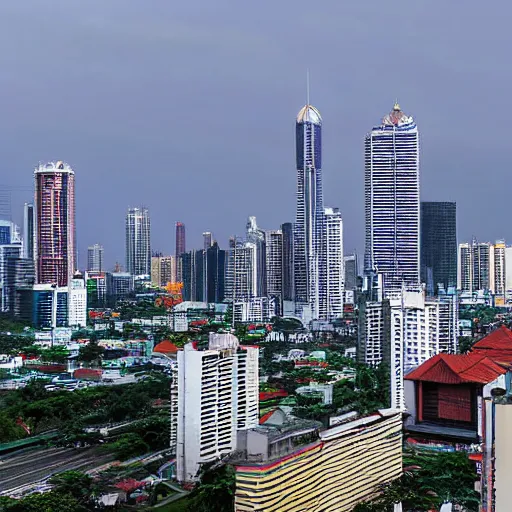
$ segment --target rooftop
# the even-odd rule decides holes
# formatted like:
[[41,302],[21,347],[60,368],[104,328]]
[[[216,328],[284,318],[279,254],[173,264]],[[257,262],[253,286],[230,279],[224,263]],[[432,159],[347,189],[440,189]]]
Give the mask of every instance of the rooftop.
[[307,104],[300,110],[297,116],[296,123],[310,123],[318,125],[322,125],[322,119],[320,114],[318,110],[314,106]]

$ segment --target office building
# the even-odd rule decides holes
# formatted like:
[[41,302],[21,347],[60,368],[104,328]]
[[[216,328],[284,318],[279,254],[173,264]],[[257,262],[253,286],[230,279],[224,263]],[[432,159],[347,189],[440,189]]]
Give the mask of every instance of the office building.
[[282,279],[283,301],[294,301],[294,230],[293,223],[284,223],[281,227],[283,241],[282,243],[283,247],[282,262],[283,275]]
[[265,242],[266,260],[265,264],[266,270],[266,286],[265,286],[267,295],[276,297],[280,303],[282,299],[283,291],[283,234],[281,230],[269,230],[265,232]]
[[68,324],[70,327],[81,328],[86,327],[87,321],[87,291],[85,278],[82,274],[78,273],[73,276],[73,277],[69,284],[68,299],[68,305],[69,309],[68,314]]
[[203,248],[205,251],[210,248],[213,244],[213,236],[211,232],[203,232]]
[[106,273],[107,280],[107,284],[106,286],[108,295],[115,301],[116,300],[123,299],[133,294],[134,290],[134,276],[127,272],[115,272],[111,273]]
[[151,281],[154,286],[164,287],[169,283],[176,283],[176,260],[175,256],[163,256],[160,254],[152,256],[151,261]]
[[205,258],[203,250],[193,250],[183,253],[179,258],[182,271],[182,280],[183,286],[182,293],[184,301],[201,302],[205,302]]
[[343,226],[341,214],[337,208],[326,208],[324,212],[324,252],[325,263],[320,270],[320,288],[321,294],[319,298],[319,314],[318,318],[322,320],[332,321],[343,316],[344,269],[343,242]]
[[175,227],[175,252],[176,258],[185,252],[186,252],[186,237],[185,224],[181,222],[176,222]]
[[151,253],[150,230],[150,220],[148,208],[143,207],[138,208],[129,208],[126,218],[126,271],[134,276],[151,275]]
[[268,297],[255,297],[243,300],[235,300],[233,303],[233,320],[235,323],[258,322],[269,322],[274,317],[278,315],[279,302],[277,298],[270,296]]
[[230,334],[210,334],[208,349],[200,350],[192,343],[185,345],[184,350],[178,351],[177,386],[178,398],[176,419],[172,418],[171,423],[176,425],[177,438],[176,455],[178,481],[184,482],[196,480],[201,464],[211,462],[236,450],[237,432],[256,426],[259,422],[258,398],[259,386],[258,361],[258,349],[254,347],[241,347],[236,337]]
[[297,186],[296,219],[294,230],[294,264],[295,298],[298,315],[309,316],[315,319],[319,318],[319,298],[321,294],[319,279],[320,270],[323,264],[323,226],[324,214],[322,180],[322,148],[321,144],[322,124],[322,119],[318,110],[307,103],[299,112],[296,119],[296,152]]
[[459,328],[458,324],[459,316],[459,299],[457,291],[455,287],[451,287],[446,290],[441,288],[438,289],[438,294],[437,299],[439,303],[439,330],[438,341],[440,353],[450,353],[454,354],[458,353],[458,346]]
[[254,270],[255,274],[255,287],[253,290],[254,296],[266,296],[267,292],[266,285],[267,281],[266,274],[266,260],[265,237],[265,231],[259,228],[255,216],[249,216],[246,226],[246,241],[254,246],[255,250],[254,260],[255,264]]
[[9,257],[4,262],[5,266],[4,269],[6,273],[2,290],[3,306],[3,311],[7,312],[15,317],[25,321],[30,324],[32,321],[31,315],[27,315],[22,319],[22,304],[24,300],[31,304],[32,288],[35,282],[34,259]]
[[257,296],[258,284],[258,249],[257,244],[249,242],[236,241],[233,251],[233,300],[247,300]]
[[431,295],[435,294],[440,285],[445,289],[456,286],[457,282],[457,245],[456,222],[456,202],[421,202],[421,281],[426,284],[427,292]]
[[74,171],[68,164],[58,161],[38,166],[35,170],[35,200],[34,204],[35,238],[34,246],[36,274],[36,283],[41,284],[54,284],[61,288],[67,286],[75,271],[76,263],[75,198],[75,176]]
[[102,272],[105,270],[104,265],[104,249],[102,245],[98,244],[93,245],[88,247],[87,270],[89,272]]
[[457,286],[462,292],[475,293],[479,291],[489,291],[496,296],[497,305],[503,305],[505,300],[505,295],[507,288],[507,250],[505,241],[499,240],[494,244],[487,242],[479,242],[475,239],[470,243],[463,243],[459,244],[459,258],[458,281]]
[[378,496],[383,486],[400,477],[402,473],[402,416],[400,412],[392,409],[381,410],[373,414],[353,420],[347,419],[341,424],[322,429],[306,420],[288,421],[283,411],[277,408],[265,423],[241,433],[238,450],[230,459],[236,470],[235,510],[246,512],[301,512],[309,510],[327,512],[351,512],[358,503],[372,499]]
[[413,119],[402,112],[400,105],[396,104],[391,113],[385,116],[380,125],[373,128],[365,140],[365,219],[366,229],[365,252],[365,273],[379,273],[383,275],[384,293],[388,295],[401,290],[402,286],[417,286],[420,281],[420,252],[419,150],[418,129]]
[[25,203],[24,206],[23,229],[23,243],[24,253],[23,257],[29,259],[34,259],[34,205],[29,203]]
[[10,221],[4,220],[0,220],[0,306],[0,311],[7,312],[11,309],[12,295],[12,288],[9,283],[8,269],[10,260],[22,258],[23,252],[23,246],[18,227]]
[[356,253],[345,256],[344,257],[345,285],[345,290],[351,290],[353,291],[357,289],[358,279],[359,273],[358,262],[358,258]]
[[32,323],[35,328],[40,329],[51,329],[59,327],[67,327],[69,311],[68,304],[68,287],[60,287],[50,284],[35,284],[33,288],[32,299]]
[[495,296],[495,305],[504,305],[506,288],[506,245],[504,240],[497,240],[492,248],[491,257],[491,291]]
[[226,254],[226,251],[219,248],[218,243],[214,240],[212,244],[206,251],[204,255],[206,264],[206,274],[205,279],[206,289],[204,294],[206,303],[219,303],[223,301],[225,297]]
[[225,298],[230,301],[234,300],[233,299],[234,293],[234,286],[235,264],[234,266],[235,258],[235,250],[237,243],[236,237],[229,237],[228,248],[225,257]]
[[104,272],[87,272],[86,275],[87,303],[89,308],[102,308],[107,305],[107,301],[112,295],[112,290],[108,290],[108,282],[112,286],[111,274]]

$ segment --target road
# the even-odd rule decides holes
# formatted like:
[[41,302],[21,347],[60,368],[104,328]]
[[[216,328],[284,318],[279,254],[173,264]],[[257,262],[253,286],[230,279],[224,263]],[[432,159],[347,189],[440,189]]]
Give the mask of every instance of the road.
[[0,459],[0,495],[9,495],[21,492],[27,487],[42,482],[56,473],[68,470],[85,470],[93,468],[112,460],[112,456],[99,452],[98,448],[75,449],[71,448],[60,448],[55,447],[24,451],[23,453],[10,455]]

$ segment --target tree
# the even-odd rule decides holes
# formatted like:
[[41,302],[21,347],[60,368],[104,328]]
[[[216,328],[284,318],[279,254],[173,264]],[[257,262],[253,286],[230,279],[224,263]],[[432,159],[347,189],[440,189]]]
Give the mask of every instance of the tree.
[[20,500],[13,500],[0,502],[0,511],[4,512],[87,512],[87,508],[82,505],[70,494],[62,493],[55,491],[51,491],[41,494],[32,494]]
[[111,452],[121,460],[129,459],[146,453],[150,450],[149,446],[138,433],[128,433],[120,436],[116,441],[105,446],[105,449]]
[[80,347],[78,356],[78,360],[88,364],[93,365],[100,366],[102,357],[105,349],[98,345],[97,341],[90,341],[89,343]]
[[69,351],[65,347],[61,346],[54,346],[49,348],[41,350],[40,353],[40,359],[44,362],[56,363],[61,364],[66,362],[69,355]]
[[234,468],[230,465],[225,464],[221,462],[211,462],[213,463],[204,464],[199,472],[199,482],[190,495],[190,502],[188,510],[191,512],[231,512],[234,508],[234,498],[236,485],[235,472]]
[[91,496],[93,493],[93,478],[86,474],[79,471],[70,470],[57,474],[50,478],[49,482],[53,487],[54,490],[61,494],[69,494],[75,498],[79,502],[84,504],[90,501]]

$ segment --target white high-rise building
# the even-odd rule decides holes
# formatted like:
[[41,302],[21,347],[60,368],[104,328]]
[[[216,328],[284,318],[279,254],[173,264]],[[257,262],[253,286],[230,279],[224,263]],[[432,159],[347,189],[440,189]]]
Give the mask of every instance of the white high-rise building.
[[460,243],[458,251],[458,279],[457,286],[458,290],[465,291],[472,291],[472,256],[471,245],[468,243]]
[[176,426],[176,439],[177,481],[190,481],[195,480],[201,464],[213,461],[231,452],[236,449],[237,431],[252,428],[259,424],[258,398],[259,394],[258,349],[254,347],[240,347],[236,337],[230,334],[218,334],[210,333],[209,346],[207,350],[197,350],[192,342],[184,346],[184,350],[178,352],[177,385],[178,389],[177,418],[171,418],[171,424]]
[[89,272],[101,272],[105,270],[104,265],[104,249],[102,245],[98,244],[93,245],[88,247],[87,270]]
[[266,269],[266,291],[267,295],[282,298],[283,288],[283,234],[281,230],[270,230],[265,232]]
[[491,291],[496,295],[504,298],[506,289],[506,245],[504,240],[497,240],[493,247],[492,246],[490,267],[491,275]]
[[236,241],[233,248],[232,262],[233,268],[233,300],[245,300],[256,296],[258,287],[258,268],[257,261],[258,253],[257,244],[250,242],[244,242]]
[[337,208],[326,208],[324,212],[324,235],[325,245],[324,249],[325,261],[320,275],[321,293],[319,307],[319,319],[330,321],[343,316],[344,268],[343,245],[343,224],[341,214]]
[[134,276],[147,275],[151,275],[151,253],[150,230],[150,218],[148,208],[129,208],[126,218],[126,271]]
[[68,289],[68,306],[69,310],[68,315],[68,324],[72,327],[86,327],[87,321],[87,292],[85,280],[81,274],[76,274],[71,280]]
[[396,103],[391,113],[385,116],[380,125],[373,128],[365,140],[365,219],[366,229],[365,252],[365,273],[379,273],[383,275],[384,294],[400,290],[404,284],[408,286],[417,286],[420,281],[420,192],[419,169],[419,133],[413,118],[404,114]]

